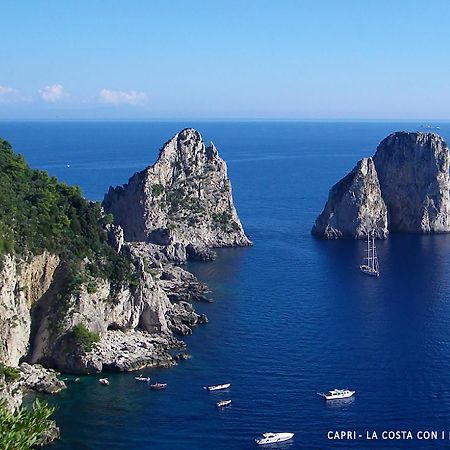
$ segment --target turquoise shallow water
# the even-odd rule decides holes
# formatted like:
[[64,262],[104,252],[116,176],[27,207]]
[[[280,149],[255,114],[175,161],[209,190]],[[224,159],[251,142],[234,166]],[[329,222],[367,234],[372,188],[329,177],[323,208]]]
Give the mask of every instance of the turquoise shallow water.
[[[23,152],[33,166],[44,168],[65,181],[81,185],[87,197],[100,200],[110,184],[124,183],[133,172],[153,162],[162,143],[184,126],[196,126],[207,140],[213,140],[228,163],[236,204],[245,227],[255,244],[253,248],[221,250],[216,262],[191,264],[187,267],[212,288],[213,304],[196,304],[199,311],[207,313],[211,323],[196,328],[193,335],[186,339],[192,358],[172,369],[142,371],[153,378],[169,383],[167,391],[157,393],[134,381],[134,374],[113,374],[108,389],[99,385],[97,376],[85,377],[51,401],[58,405],[56,417],[63,436],[53,449],[255,449],[253,439],[265,430],[296,432],[293,442],[275,447],[284,449],[379,448],[433,448],[450,446],[450,441],[368,441],[364,439],[337,442],[327,439],[328,430],[355,430],[365,436],[367,430],[450,430],[450,236],[394,236],[378,244],[382,277],[374,279],[360,275],[357,269],[365,243],[349,241],[323,242],[310,236],[311,224],[323,207],[329,187],[351,169],[360,157],[373,154],[377,143],[390,132],[401,129],[416,130],[420,124],[407,123],[229,122],[182,123],[108,122],[0,123],[0,136],[10,140],[18,152]],[[315,393],[333,387],[355,388],[358,394],[351,403],[327,406]],[[228,393],[206,393],[202,385],[229,381],[233,384]],[[214,407],[217,399],[232,398],[232,406],[220,412]],[[441,135],[450,139],[450,124],[441,124]]]

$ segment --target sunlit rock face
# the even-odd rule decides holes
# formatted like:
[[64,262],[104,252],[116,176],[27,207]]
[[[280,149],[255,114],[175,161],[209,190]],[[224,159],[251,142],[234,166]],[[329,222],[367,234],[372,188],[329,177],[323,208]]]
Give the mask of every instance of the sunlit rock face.
[[178,260],[187,258],[191,255],[200,259],[210,259],[204,249],[228,246],[247,246],[251,244],[243,229],[234,205],[226,165],[213,144],[205,146],[201,136],[196,130],[189,128],[178,133],[164,145],[155,164],[133,175],[127,184],[115,188],[111,187],[104,200],[103,205],[106,211],[113,214],[115,222],[123,228],[126,240],[149,242],[168,247],[168,252],[174,254],[174,258]]

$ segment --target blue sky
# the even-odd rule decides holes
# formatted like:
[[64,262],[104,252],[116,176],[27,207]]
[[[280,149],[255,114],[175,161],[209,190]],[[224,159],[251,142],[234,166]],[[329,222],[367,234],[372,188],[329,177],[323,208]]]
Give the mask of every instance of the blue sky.
[[190,0],[107,1],[93,0],[18,1],[0,0],[1,21],[0,56],[0,118],[319,118],[450,119],[450,2],[435,0],[358,0],[240,0]]

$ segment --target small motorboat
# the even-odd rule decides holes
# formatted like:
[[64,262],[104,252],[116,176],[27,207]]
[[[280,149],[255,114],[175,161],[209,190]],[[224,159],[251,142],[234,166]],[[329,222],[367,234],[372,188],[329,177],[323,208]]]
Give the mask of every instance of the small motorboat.
[[150,388],[156,390],[162,390],[166,389],[167,385],[167,383],[161,383],[157,382],[155,383],[150,385]]
[[144,377],[141,375],[137,377],[135,377],[136,382],[137,381],[142,382],[150,382],[150,377]]
[[231,405],[232,400],[221,400],[216,403],[216,406],[219,408],[227,407],[227,406]]
[[102,385],[107,386],[111,385],[110,384],[109,380],[106,378],[102,378],[100,379],[99,380],[99,381]]
[[206,386],[203,388],[209,391],[212,391],[228,389],[231,385],[231,383],[227,383],[226,384],[214,385],[210,386]]
[[318,395],[322,396],[324,399],[329,400],[344,399],[352,397],[355,393],[355,391],[353,391],[346,389],[334,389],[324,393],[318,393]]
[[262,438],[256,439],[255,440],[256,444],[261,445],[283,442],[292,439],[294,435],[294,433],[287,432],[281,433],[275,433],[270,432],[266,433],[263,433]]

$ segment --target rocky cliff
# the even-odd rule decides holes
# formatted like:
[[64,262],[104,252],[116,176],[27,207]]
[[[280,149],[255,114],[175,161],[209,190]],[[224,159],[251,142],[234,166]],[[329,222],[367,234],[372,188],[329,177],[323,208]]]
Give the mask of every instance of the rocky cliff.
[[375,232],[376,237],[383,238],[388,235],[387,220],[387,211],[385,203],[382,197],[376,170],[372,158],[365,158],[358,162],[355,168],[344,178],[331,188],[328,199],[324,210],[317,219],[312,230],[313,234],[329,239],[346,238],[363,238],[369,232]]
[[178,133],[164,145],[155,164],[132,176],[127,184],[109,190],[103,201],[103,207],[114,216],[115,223],[123,228],[126,240],[148,242],[164,246],[168,257],[177,262],[182,262],[187,259],[208,259],[213,256],[208,250],[215,247],[234,246],[247,246],[252,243],[245,234],[233,203],[230,182],[228,178],[226,164],[213,144],[205,146],[201,136],[196,130],[188,128]]
[[433,133],[407,132],[396,132],[384,139],[378,147],[374,157],[361,160],[353,171],[332,187],[325,207],[313,226],[312,233],[325,239],[348,238],[364,238],[368,232],[374,232],[377,238],[386,238],[389,232],[426,233],[442,233],[450,231],[449,176],[449,157],[448,146],[441,137]]
[[389,229],[395,232],[422,233],[441,233],[450,231],[450,215],[449,192],[450,187],[449,172],[449,154],[448,147],[443,138],[433,133],[410,133],[393,133],[381,142],[374,157],[374,161],[379,179],[383,198],[388,209]]

